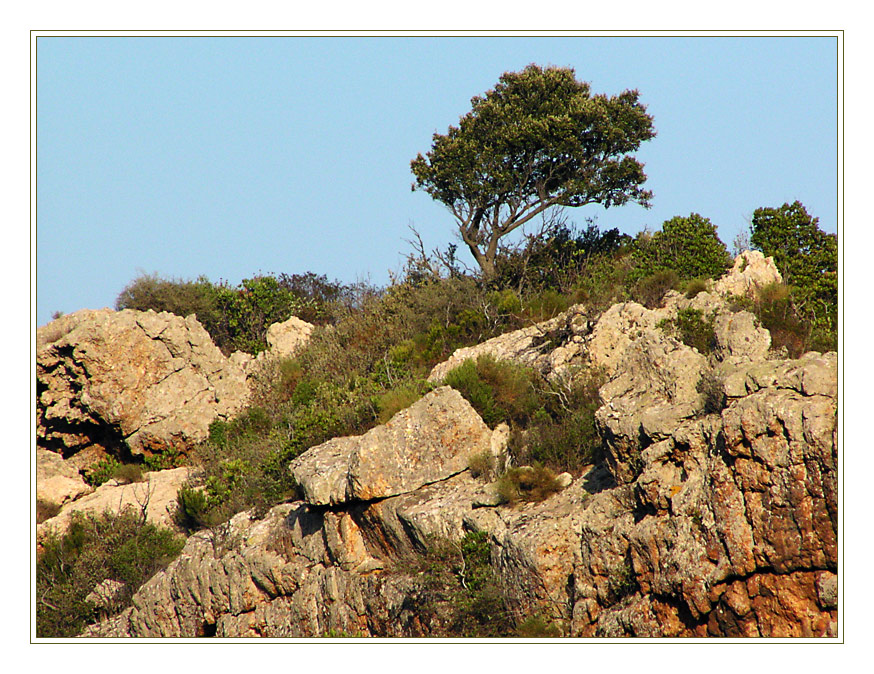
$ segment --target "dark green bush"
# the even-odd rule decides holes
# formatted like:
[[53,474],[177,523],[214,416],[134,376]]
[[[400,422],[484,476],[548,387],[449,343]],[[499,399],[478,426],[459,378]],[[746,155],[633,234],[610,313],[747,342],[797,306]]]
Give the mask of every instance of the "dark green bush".
[[697,278],[717,278],[723,275],[730,265],[731,259],[725,245],[719,238],[715,227],[709,220],[694,212],[686,217],[677,216],[663,223],[661,230],[650,235],[646,234],[638,236],[634,243],[632,255],[637,266],[632,274],[632,278],[642,278],[660,271],[673,270],[682,281]]
[[771,284],[759,289],[753,308],[763,327],[769,330],[771,337],[771,349],[778,350],[785,348],[789,357],[796,358],[808,350],[811,334],[810,325],[798,310],[793,301],[790,288],[782,284]]
[[[838,308],[838,262],[837,235],[824,233],[818,226],[818,218],[812,217],[799,201],[790,204],[785,204],[779,208],[759,208],[753,213],[750,241],[754,248],[773,258],[786,283],[791,289],[793,304],[806,323],[810,324],[820,335],[819,339],[836,343]],[[835,337],[831,340],[827,333],[834,333]]]
[[587,266],[596,258],[612,257],[631,242],[631,237],[620,234],[616,228],[602,233],[594,221],[589,221],[585,229],[580,229],[561,215],[545,223],[540,232],[525,238],[523,242],[515,246],[502,248],[496,260],[496,274],[492,282],[492,287],[502,289],[512,289],[520,296],[534,295],[550,290],[569,295],[587,273]]
[[660,270],[635,282],[630,291],[632,299],[650,309],[658,308],[662,305],[664,296],[669,290],[674,289],[678,286],[679,280],[677,273],[672,270]]
[[659,327],[674,335],[686,345],[696,349],[703,355],[711,354],[716,345],[716,339],[713,317],[705,318],[701,310],[690,308],[678,310],[676,318],[672,320],[667,319],[659,323]]
[[118,460],[111,456],[107,456],[93,465],[88,469],[84,471],[83,478],[88,485],[96,488],[101,485],[114,478],[116,471],[120,469],[122,465]]
[[217,321],[216,293],[218,289],[203,275],[193,281],[178,279],[165,279],[155,274],[141,274],[127,285],[116,299],[116,310],[130,309],[142,311],[153,310],[157,312],[165,311],[185,317],[194,313],[200,322],[205,326]]
[[[139,513],[127,511],[118,515],[107,513],[100,516],[75,516],[64,535],[51,535],[43,542],[42,551],[38,553],[36,567],[36,617],[38,637],[72,637],[81,633],[85,626],[98,620],[103,616],[116,614],[130,604],[131,597],[144,582],[176,557],[184,545],[184,540],[168,530],[144,523]],[[123,588],[102,610],[85,600],[100,582],[107,579],[124,583]]]

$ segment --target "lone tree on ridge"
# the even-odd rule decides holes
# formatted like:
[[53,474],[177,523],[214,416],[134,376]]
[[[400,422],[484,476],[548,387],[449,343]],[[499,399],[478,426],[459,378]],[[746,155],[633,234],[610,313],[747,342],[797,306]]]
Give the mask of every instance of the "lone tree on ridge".
[[542,67],[532,64],[520,72],[504,72],[495,88],[471,99],[472,110],[460,119],[458,127],[450,126],[447,134],[434,134],[432,149],[424,156],[420,153],[410,164],[416,180],[412,189],[421,189],[448,207],[457,221],[461,237],[470,250],[487,281],[494,276],[499,240],[552,206],[576,207],[599,202],[606,208],[634,201],[648,208],[652,193],[641,188],[646,179],[642,164],[629,154],[655,135],[651,119],[635,90],[627,90],[617,96],[591,95],[589,83],[577,81],[573,68]]

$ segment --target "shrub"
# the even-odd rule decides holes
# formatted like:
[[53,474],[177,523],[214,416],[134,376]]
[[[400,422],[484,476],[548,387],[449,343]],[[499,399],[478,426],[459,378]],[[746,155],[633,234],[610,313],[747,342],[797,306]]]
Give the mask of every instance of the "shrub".
[[139,464],[133,463],[121,464],[113,473],[113,477],[119,484],[126,484],[142,482],[145,478],[142,468]]
[[708,220],[695,212],[686,217],[677,216],[663,223],[661,230],[651,235],[638,236],[633,247],[633,256],[636,262],[636,269],[632,276],[639,278],[648,276],[658,271],[674,270],[682,281],[695,278],[716,278],[724,274],[731,262],[726,246],[718,237],[716,227]]
[[184,317],[194,314],[205,327],[216,320],[216,287],[203,275],[193,281],[171,278],[166,280],[155,274],[141,274],[127,285],[116,299],[116,310],[131,309],[142,311],[153,310],[157,312],[165,311]]
[[696,386],[696,391],[702,395],[702,413],[707,414],[720,413],[725,407],[727,401],[724,388],[724,383],[721,377],[715,371],[709,371],[704,373]]
[[838,276],[837,235],[824,233],[818,226],[818,218],[812,217],[799,201],[790,204],[785,204],[779,208],[758,208],[752,216],[750,243],[767,256],[772,256],[787,285],[791,287],[794,304],[809,323],[816,329],[826,332],[837,332]]
[[[144,523],[137,513],[127,511],[118,515],[109,513],[98,516],[75,515],[64,535],[49,534],[37,559],[36,567],[37,611],[37,637],[75,637],[89,624],[101,618],[101,614],[112,615],[124,609],[137,589],[156,572],[166,566],[182,549],[184,540],[168,530]],[[122,583],[121,589],[102,610],[85,600],[94,589],[96,585],[108,579]]]
[[631,287],[631,296],[633,300],[651,309],[657,308],[661,306],[665,295],[668,291],[677,287],[679,280],[677,273],[672,270],[662,270],[640,279]]
[[120,469],[122,465],[118,460],[111,456],[108,456],[94,464],[88,469],[84,471],[83,478],[88,485],[96,488],[114,478],[116,471]]
[[61,509],[61,505],[40,499],[37,499],[36,506],[36,513],[37,525],[57,515]]
[[554,472],[538,463],[533,466],[525,466],[508,469],[499,479],[497,483],[497,492],[501,502],[512,505],[522,501],[539,502],[560,491],[561,487]]
[[520,461],[540,463],[557,472],[568,471],[575,474],[587,466],[600,460],[603,450],[603,444],[597,431],[595,413],[601,404],[599,389],[606,379],[601,371],[583,371],[566,381],[556,381],[545,388],[541,398],[543,405],[532,417],[528,426],[524,431],[514,433],[511,440],[515,455]]
[[516,628],[515,635],[520,638],[557,638],[562,636],[562,632],[561,627],[551,620],[541,614],[531,615],[522,620]]
[[568,295],[586,274],[586,268],[596,258],[613,256],[632,240],[629,236],[620,234],[617,228],[602,233],[594,221],[590,220],[585,229],[580,229],[560,213],[555,213],[542,224],[540,232],[529,235],[519,245],[502,247],[496,262],[496,273],[491,286],[498,288],[512,288],[520,297],[551,290]]
[[459,391],[477,411],[487,425],[493,427],[501,422],[511,422],[524,423],[540,406],[535,386],[538,379],[533,370],[505,361],[498,361],[488,354],[480,357],[475,361],[469,359],[447,374],[443,382]]
[[808,350],[808,344],[811,332],[809,325],[798,311],[792,299],[791,290],[784,284],[770,284],[759,289],[753,308],[763,327],[769,330],[771,337],[771,348],[777,350],[785,348],[789,357],[796,358]]
[[468,468],[474,478],[483,477],[488,480],[494,472],[496,467],[496,460],[489,450],[485,450],[477,453],[470,456],[468,462]]
[[716,339],[713,317],[705,318],[701,310],[690,308],[678,310],[676,319],[665,319],[659,323],[659,327],[671,334],[673,334],[686,345],[696,349],[703,355],[711,353],[716,344]]
[[684,284],[683,291],[687,299],[692,299],[702,292],[707,291],[709,286],[707,279],[695,278],[697,279],[692,279]]

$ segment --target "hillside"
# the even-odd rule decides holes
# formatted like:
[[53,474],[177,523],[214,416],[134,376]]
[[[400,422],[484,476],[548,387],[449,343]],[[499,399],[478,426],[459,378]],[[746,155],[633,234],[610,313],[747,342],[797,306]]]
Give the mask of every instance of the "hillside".
[[[465,276],[414,274],[380,298],[358,298],[330,317],[308,305],[313,325],[294,317],[271,324],[259,354],[236,350],[194,316],[134,309],[77,312],[39,328],[37,365],[39,544],[42,636],[59,636],[61,609],[76,617],[76,634],[106,637],[520,636],[525,637],[824,637],[837,635],[837,353],[819,347],[814,333],[773,314],[789,302],[773,260],[748,250],[719,279],[685,284],[682,294],[653,274],[628,297],[596,292],[536,293],[479,290]],[[80,568],[81,548],[98,519],[118,517],[126,507],[134,532],[149,528],[152,554],[132,559],[107,548],[107,562]],[[83,570],[72,585],[61,584],[64,566]],[[615,274],[626,258],[613,256],[600,269]]]

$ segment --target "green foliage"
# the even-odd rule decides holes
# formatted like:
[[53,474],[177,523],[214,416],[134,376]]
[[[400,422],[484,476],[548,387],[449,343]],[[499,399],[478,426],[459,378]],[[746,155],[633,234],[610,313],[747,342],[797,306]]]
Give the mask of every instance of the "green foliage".
[[532,370],[507,361],[498,361],[488,354],[480,357],[475,361],[469,359],[447,374],[444,383],[459,391],[470,403],[488,425],[492,427],[503,421],[508,422],[524,423],[538,408],[540,404],[535,387],[539,377]]
[[160,453],[147,456],[143,459],[144,465],[148,470],[153,471],[167,470],[180,467],[186,465],[186,457],[176,449],[171,448]]
[[[96,621],[103,615],[114,615],[126,607],[135,591],[156,572],[166,566],[182,549],[185,541],[168,530],[143,522],[138,514],[128,511],[118,515],[107,513],[98,517],[75,515],[65,535],[49,535],[37,557],[36,572],[37,614],[37,637],[72,637],[80,634],[86,625]],[[97,585],[107,579],[125,583],[120,592],[101,611],[85,600]]]
[[750,241],[753,246],[767,256],[772,256],[786,283],[791,287],[793,303],[804,318],[816,329],[822,332],[837,333],[838,270],[837,235],[824,233],[818,226],[818,219],[809,215],[802,204],[797,201],[792,204],[785,204],[779,208],[759,208],[753,213]]
[[470,456],[468,460],[468,468],[474,478],[482,477],[488,480],[495,471],[496,465],[495,457],[487,450],[476,453]]
[[706,318],[700,309],[686,308],[677,310],[677,315],[675,319],[666,319],[660,322],[658,327],[675,336],[686,345],[696,349],[703,355],[709,355],[716,346],[716,339],[713,317]]
[[163,279],[156,275],[142,275],[130,283],[119,295],[116,302],[116,309],[126,309],[166,311],[182,316],[194,314],[223,352],[228,354],[235,350],[256,353],[266,348],[266,330],[272,323],[285,321],[293,315],[309,322],[319,324],[331,321],[342,304],[352,301],[352,288],[309,272],[301,275],[260,275],[244,280],[236,288],[224,282],[213,284],[204,275],[193,281],[174,279]]
[[651,116],[647,115],[636,91],[625,91],[617,96],[591,95],[589,84],[577,81],[573,68],[541,67],[532,64],[519,72],[505,72],[493,89],[471,100],[472,110],[444,135],[435,133],[431,150],[423,157],[420,153],[410,164],[416,181],[414,185],[448,207],[457,220],[461,236],[488,280],[494,276],[499,239],[552,206],[576,207],[596,202],[608,207],[634,201],[647,205],[652,194],[641,188],[646,179],[642,164],[630,155],[654,135]]
[[580,372],[568,382],[555,382],[545,389],[541,397],[543,405],[532,417],[526,429],[516,432],[512,438],[513,451],[520,461],[542,464],[555,471],[578,474],[587,466],[597,462],[601,458],[603,447],[595,422],[595,413],[602,403],[598,391],[606,380],[601,372]]
[[[815,342],[814,334],[811,330],[811,325],[795,305],[791,289],[783,284],[770,284],[759,289],[752,308],[762,325],[771,333],[771,349],[776,350],[785,349],[789,357],[796,358],[812,348]],[[831,350],[826,342],[822,350]],[[823,335],[819,331],[816,336]]]
[[525,236],[522,244],[511,247],[502,247],[496,260],[496,274],[490,285],[497,288],[513,289],[517,297],[550,291],[555,291],[571,297],[575,290],[591,278],[596,262],[607,258],[614,259],[632,239],[626,235],[621,235],[617,229],[601,232],[595,222],[590,220],[586,228],[581,230],[561,216],[546,221],[539,232]]
[[116,299],[116,310],[130,309],[142,311],[153,310],[157,312],[165,311],[184,317],[194,314],[201,323],[206,326],[217,320],[215,300],[217,288],[203,275],[193,281],[171,278],[166,280],[155,274],[141,274],[127,285]]
[[515,631],[515,636],[521,638],[558,638],[562,636],[562,631],[560,626],[542,614],[530,615],[520,622]]
[[636,268],[632,275],[633,278],[641,278],[659,271],[673,270],[681,281],[697,278],[717,278],[725,273],[732,262],[725,245],[719,238],[715,227],[710,220],[692,212],[688,217],[677,216],[663,223],[661,230],[650,235],[644,234],[637,237],[633,250]]
[[107,456],[92,466],[84,472],[83,477],[84,481],[89,485],[95,488],[114,478],[116,472],[122,465],[118,460],[111,456]]
[[692,299],[702,292],[706,292],[709,287],[708,281],[705,279],[696,278],[688,281],[684,284],[683,291],[687,299]]
[[61,509],[61,505],[39,499],[37,499],[36,506],[36,515],[37,525],[57,515]]

